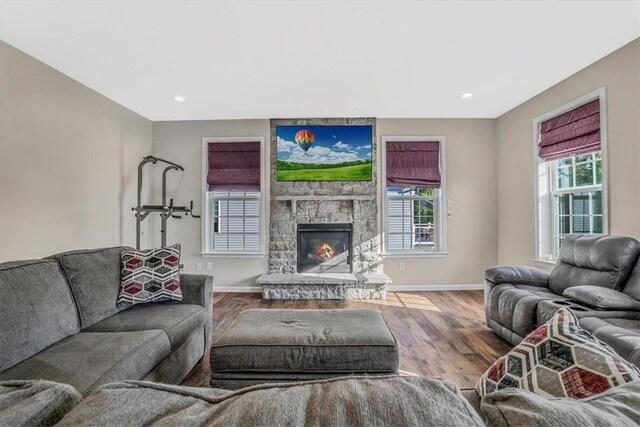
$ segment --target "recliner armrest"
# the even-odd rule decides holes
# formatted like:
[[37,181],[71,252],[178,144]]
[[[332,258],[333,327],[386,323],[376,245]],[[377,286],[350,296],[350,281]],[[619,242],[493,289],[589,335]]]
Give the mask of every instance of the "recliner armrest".
[[524,266],[497,266],[487,269],[485,272],[485,280],[494,285],[505,283],[525,285],[531,286],[548,287],[548,282],[549,274],[542,270],[536,268]]
[[590,307],[600,310],[625,310],[640,311],[640,302],[629,296],[621,292],[612,289],[596,286],[585,286],[576,286],[568,288],[564,291],[562,295]]
[[180,285],[183,296],[182,304],[195,304],[203,307],[210,313],[212,314],[213,276],[208,275],[186,274],[180,274]]

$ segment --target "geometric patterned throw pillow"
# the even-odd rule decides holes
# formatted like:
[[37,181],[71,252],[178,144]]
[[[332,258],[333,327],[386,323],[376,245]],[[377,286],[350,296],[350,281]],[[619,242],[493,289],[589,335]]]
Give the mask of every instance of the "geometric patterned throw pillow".
[[545,397],[566,397],[578,399],[595,395],[621,384],[640,379],[640,370],[622,358],[610,347],[579,326],[577,318],[568,309],[560,309],[550,321],[539,327],[527,336],[507,354],[494,362],[478,381],[475,388],[481,397],[498,390],[508,388],[518,388],[528,390]]
[[169,300],[181,301],[183,297],[180,287],[179,270],[180,266],[180,245],[176,244],[171,247],[138,251],[139,250],[126,250],[121,253],[121,283],[117,306],[121,308],[128,307],[136,304]]

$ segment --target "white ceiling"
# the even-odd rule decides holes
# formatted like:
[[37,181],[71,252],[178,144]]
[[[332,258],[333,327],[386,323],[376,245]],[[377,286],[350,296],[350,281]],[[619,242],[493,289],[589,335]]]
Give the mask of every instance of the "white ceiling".
[[[533,2],[515,1],[419,2],[290,2],[68,1],[0,1],[0,38],[12,45],[151,120],[178,120],[293,117],[496,117],[640,36],[640,1],[599,1]],[[460,94],[467,91],[475,93],[472,99],[462,100]],[[172,100],[176,94],[188,98],[183,104]]]

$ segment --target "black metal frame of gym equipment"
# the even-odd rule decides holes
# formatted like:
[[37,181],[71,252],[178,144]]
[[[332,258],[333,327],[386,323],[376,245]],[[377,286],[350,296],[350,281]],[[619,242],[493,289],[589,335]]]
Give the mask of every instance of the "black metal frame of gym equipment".
[[[136,222],[136,249],[140,250],[141,230],[141,223],[150,214],[156,212],[160,213],[161,219],[161,246],[166,248],[166,236],[167,218],[174,218],[179,219],[183,217],[177,214],[189,215],[196,219],[202,216],[193,214],[193,201],[190,201],[189,206],[173,206],[173,198],[171,198],[168,206],[166,202],[166,191],[167,173],[172,170],[180,171],[184,171],[183,167],[175,163],[153,156],[145,156],[138,166],[137,195],[137,206],[131,209],[135,212]],[[168,165],[162,172],[162,205],[142,205],[141,196],[142,189],[143,171],[144,166],[148,163],[157,164],[159,161]]]

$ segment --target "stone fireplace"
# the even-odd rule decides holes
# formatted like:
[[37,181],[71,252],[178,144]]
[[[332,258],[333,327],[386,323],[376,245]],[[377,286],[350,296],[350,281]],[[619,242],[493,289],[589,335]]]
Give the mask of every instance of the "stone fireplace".
[[329,224],[297,224],[297,272],[302,273],[306,272],[313,273],[351,273],[352,231],[352,224],[331,223]]
[[[349,119],[271,119],[270,204],[268,270],[257,282],[262,285],[264,298],[294,299],[303,298],[384,298],[384,290],[390,278],[376,273],[381,259],[377,204],[377,145],[375,139],[375,118],[353,118]],[[372,146],[372,179],[367,181],[287,182],[277,182],[276,165],[276,156],[278,145],[276,138],[276,125],[344,125],[372,125],[374,138]],[[327,230],[349,228],[349,248],[336,247],[327,241],[331,248],[301,247],[299,231],[306,232],[309,226]],[[338,259],[324,260],[318,259],[330,255],[331,249],[338,249],[340,253]],[[338,246],[345,241],[332,240]],[[337,234],[332,234],[331,239],[338,239]],[[316,249],[320,249],[320,254],[315,253]]]

